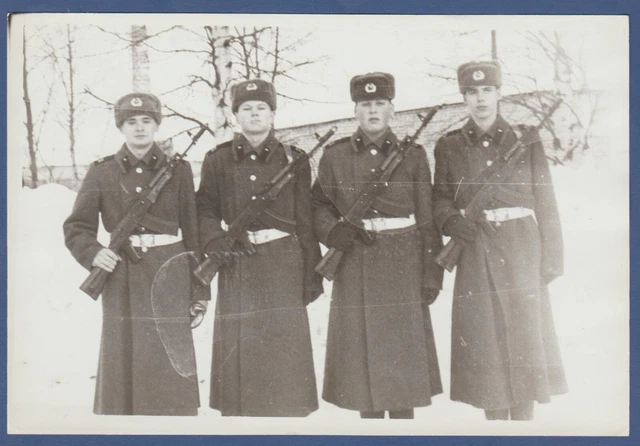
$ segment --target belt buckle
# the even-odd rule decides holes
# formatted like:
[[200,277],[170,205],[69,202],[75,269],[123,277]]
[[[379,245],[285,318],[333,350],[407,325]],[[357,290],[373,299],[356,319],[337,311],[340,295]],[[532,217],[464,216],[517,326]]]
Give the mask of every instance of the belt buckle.
[[[146,253],[147,252],[149,247],[153,247],[151,245],[151,243],[147,243],[147,238],[144,237],[144,235],[140,235],[139,237],[141,249],[143,253]],[[151,240],[152,241],[153,241],[152,237]]]

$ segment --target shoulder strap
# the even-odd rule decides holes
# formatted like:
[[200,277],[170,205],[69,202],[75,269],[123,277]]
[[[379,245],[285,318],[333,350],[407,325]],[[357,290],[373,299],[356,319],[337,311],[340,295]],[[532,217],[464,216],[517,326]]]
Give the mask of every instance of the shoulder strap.
[[526,126],[522,124],[518,124],[518,125],[512,127],[516,136],[517,139],[520,140],[522,139],[523,135],[527,128]]
[[293,148],[292,146],[288,144],[282,143],[289,165],[290,164],[294,161],[295,157],[293,152],[294,152]]

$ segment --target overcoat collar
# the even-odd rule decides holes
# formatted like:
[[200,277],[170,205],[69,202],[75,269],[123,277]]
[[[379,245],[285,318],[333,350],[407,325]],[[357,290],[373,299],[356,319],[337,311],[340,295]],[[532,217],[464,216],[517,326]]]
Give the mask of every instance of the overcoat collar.
[[272,129],[265,140],[256,147],[252,147],[247,138],[241,133],[234,134],[232,145],[232,151],[235,160],[239,162],[246,156],[250,156],[251,154],[255,154],[258,160],[264,163],[269,161],[276,150],[281,143],[278,140],[275,135],[275,131]]
[[125,143],[115,155],[116,161],[122,173],[125,173],[135,166],[139,163],[144,163],[152,170],[153,170],[160,166],[165,160],[166,156],[156,143],[154,142],[152,146],[143,157],[139,159],[135,157]]
[[473,146],[476,144],[486,136],[500,144],[507,133],[508,134],[513,129],[510,125],[501,115],[497,115],[496,121],[490,127],[486,133],[476,124],[474,120],[470,117],[462,128],[462,132],[469,145]]
[[389,127],[384,134],[376,141],[371,140],[360,127],[358,130],[352,135],[350,140],[352,147],[355,152],[359,152],[371,145],[375,146],[385,154],[388,154],[392,147],[394,147],[399,142],[397,137]]

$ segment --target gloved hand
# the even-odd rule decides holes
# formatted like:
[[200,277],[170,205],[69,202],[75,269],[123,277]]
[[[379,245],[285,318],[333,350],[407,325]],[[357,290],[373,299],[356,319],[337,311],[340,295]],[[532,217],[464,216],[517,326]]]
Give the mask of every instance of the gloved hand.
[[190,305],[189,311],[191,318],[191,329],[198,327],[202,321],[206,313],[208,302],[203,300],[195,301]]
[[473,242],[477,233],[477,228],[475,223],[467,219],[461,215],[455,215],[448,218],[443,227],[444,234],[452,237],[456,242],[464,246]]
[[327,238],[327,246],[330,248],[334,248],[345,253],[352,248],[354,241],[357,236],[357,229],[350,224],[345,222],[338,222],[330,232]]
[[422,300],[429,305],[433,304],[436,300],[439,294],[440,290],[439,290],[435,288],[431,288],[423,287],[422,290]]
[[207,256],[219,259],[225,263],[229,264],[236,260],[242,253],[234,249],[236,246],[236,241],[226,236],[211,240],[206,246],[205,252]]

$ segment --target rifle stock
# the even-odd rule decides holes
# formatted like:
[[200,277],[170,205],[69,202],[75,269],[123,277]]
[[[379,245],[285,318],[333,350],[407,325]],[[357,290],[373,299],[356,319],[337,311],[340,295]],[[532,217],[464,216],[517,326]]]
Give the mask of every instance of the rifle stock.
[[80,289],[88,295],[95,300],[97,300],[101,293],[103,289],[107,279],[110,273],[102,268],[96,267],[92,267],[91,271],[89,275],[81,285]]
[[212,282],[219,270],[226,263],[218,259],[214,260],[210,257],[208,257],[194,270],[193,275],[202,285],[207,286]]
[[463,250],[463,247],[452,238],[445,246],[441,252],[436,256],[435,261],[436,263],[447,270],[447,271],[452,272],[456,265]]
[[330,248],[329,250],[321,260],[316,267],[315,271],[331,281],[335,278],[335,275],[343,254],[343,252],[338,250],[334,248]]

